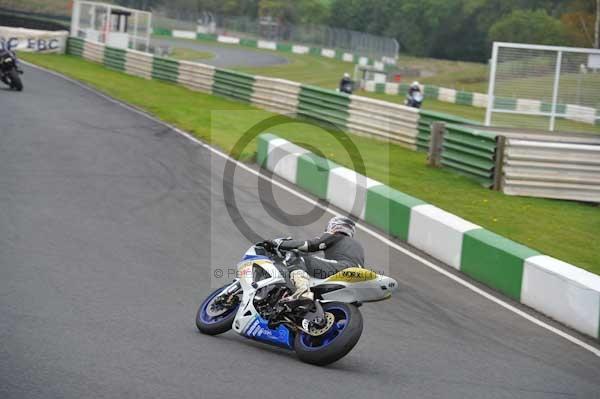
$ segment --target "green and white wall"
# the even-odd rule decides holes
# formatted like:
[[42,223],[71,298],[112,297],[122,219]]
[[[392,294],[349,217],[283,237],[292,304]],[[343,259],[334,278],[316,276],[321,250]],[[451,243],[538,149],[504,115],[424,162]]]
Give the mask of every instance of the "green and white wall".
[[476,280],[529,307],[596,339],[600,339],[600,277],[507,239],[450,213],[320,157],[303,148],[271,134],[263,134],[259,136],[257,160],[261,166],[308,192],[402,240]]

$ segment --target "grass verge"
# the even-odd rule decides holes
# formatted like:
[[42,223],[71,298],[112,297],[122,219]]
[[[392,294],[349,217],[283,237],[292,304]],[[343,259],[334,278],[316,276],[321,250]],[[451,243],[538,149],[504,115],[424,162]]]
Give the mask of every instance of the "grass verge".
[[[506,196],[500,193],[483,189],[468,179],[445,170],[426,167],[426,155],[364,137],[349,135],[341,140],[350,138],[360,150],[369,177],[373,178],[460,216],[502,235],[547,254],[600,274],[600,208],[575,202]],[[244,104],[217,97],[190,91],[177,85],[132,77],[71,56],[23,54],[23,59],[54,70],[89,84],[110,95],[142,108],[162,119],[192,133],[197,137],[229,151],[247,129],[274,114]],[[319,148],[327,157],[345,166],[352,167],[352,161],[340,145],[316,126],[291,119],[289,124],[276,127],[268,131],[295,142]],[[242,159],[251,161],[256,148],[253,141],[241,154]]]

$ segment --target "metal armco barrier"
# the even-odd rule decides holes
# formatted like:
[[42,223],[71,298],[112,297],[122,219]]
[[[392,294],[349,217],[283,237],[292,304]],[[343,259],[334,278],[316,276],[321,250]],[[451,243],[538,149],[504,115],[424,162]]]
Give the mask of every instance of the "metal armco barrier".
[[215,71],[215,67],[207,65],[199,64],[187,61],[179,61],[179,73],[178,82],[189,89],[208,93],[212,93],[213,82],[213,78]]
[[330,90],[306,85],[302,85],[299,95],[299,99],[297,115],[332,123],[342,129],[346,129],[349,112],[350,97],[346,94],[337,92]]
[[298,105],[298,96],[301,85],[295,82],[279,79],[255,76],[254,91],[252,98],[252,104],[256,106],[276,113],[285,114],[291,116],[295,116]]
[[459,125],[448,124],[443,138],[441,156],[441,164],[445,167],[452,169],[477,181],[484,186],[489,188],[493,185],[494,175],[496,144],[496,134],[464,127]]
[[568,143],[548,141],[538,141],[507,138],[504,150],[503,174],[501,182],[501,190],[506,194],[595,202],[600,203],[600,137],[590,136],[588,143]]
[[419,113],[417,109],[373,99],[352,95],[349,107],[349,115],[347,125],[349,130],[355,133],[391,141],[395,143],[411,149],[416,150],[417,144]]
[[417,150],[427,152],[430,144],[432,123],[436,122],[440,122],[464,125],[477,125],[477,122],[472,121],[452,115],[436,112],[421,110],[419,112],[420,117],[418,122]]
[[179,62],[171,59],[154,56],[153,61],[152,74],[152,78],[160,80],[164,80],[170,82],[175,83],[178,81],[179,71]]
[[252,95],[253,91],[254,79],[252,75],[216,68],[214,76],[213,93],[232,98],[245,102],[251,102]]

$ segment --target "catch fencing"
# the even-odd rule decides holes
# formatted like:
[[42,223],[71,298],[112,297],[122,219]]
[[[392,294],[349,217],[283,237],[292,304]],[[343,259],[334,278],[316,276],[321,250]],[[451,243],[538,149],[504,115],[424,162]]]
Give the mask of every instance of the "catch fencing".
[[242,46],[252,48],[304,55],[310,55],[335,59],[345,62],[357,64],[365,66],[372,66],[374,69],[382,71],[386,69],[386,63],[394,64],[395,60],[390,58],[380,59],[375,58],[334,48],[324,48],[306,45],[272,41],[243,38],[229,34],[217,34],[198,32],[191,30],[178,30],[163,28],[154,28],[153,34],[160,36],[165,36],[184,39],[194,39],[206,41],[213,41],[225,44]]
[[[343,52],[354,53],[377,59],[388,58],[394,60],[398,57],[399,45],[396,39],[341,28],[337,28],[321,25],[303,25],[284,23],[268,18],[255,19],[241,16],[236,17],[218,16],[203,14],[200,18],[192,13],[186,13],[189,20],[182,20],[183,15],[178,15],[176,10],[171,9],[160,12],[154,12],[154,26],[160,30],[169,30],[192,31],[201,33],[228,36],[235,36],[256,41],[264,41],[290,44],[291,43],[301,43],[309,47],[337,49]],[[177,16],[177,18],[169,18],[169,16]],[[199,20],[200,24],[195,23]]]
[[600,50],[590,49],[494,42],[490,65],[490,78],[486,119],[486,125],[546,128],[552,131],[556,130],[558,120],[570,115],[573,119],[593,124],[600,123],[596,110],[600,109]]

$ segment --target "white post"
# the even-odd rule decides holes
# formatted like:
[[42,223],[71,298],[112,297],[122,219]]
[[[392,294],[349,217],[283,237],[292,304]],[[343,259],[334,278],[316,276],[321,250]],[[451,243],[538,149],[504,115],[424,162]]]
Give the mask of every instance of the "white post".
[[133,45],[133,49],[136,50],[137,50],[138,30],[138,12],[134,12],[134,20]]
[[109,37],[112,30],[112,8],[109,4],[107,7],[107,13],[105,19],[105,27],[104,42],[105,44],[109,43]]
[[78,0],[75,0],[73,3],[72,13],[71,24],[71,28],[70,35],[73,37],[78,37],[79,26],[80,14],[80,4]]
[[492,117],[492,111],[494,104],[494,100],[495,84],[497,68],[497,61],[499,46],[498,42],[494,42],[493,47],[491,63],[490,68],[490,77],[488,89],[488,102],[486,111],[485,124],[486,126],[490,126]]
[[145,51],[147,52],[149,50],[150,46],[150,36],[152,33],[151,20],[152,22],[152,13],[148,13],[147,23],[146,38],[146,47]]
[[[90,12],[90,29],[95,31],[96,29],[95,21],[96,13],[96,7],[95,5],[91,5]],[[100,30],[97,31],[100,33]],[[99,40],[99,37],[98,38]]]
[[562,50],[559,50],[557,56],[557,60],[555,72],[555,76],[553,90],[552,106],[550,124],[550,131],[555,131],[556,116],[558,96],[559,85],[560,79],[560,74],[562,62],[562,54],[563,54]]

